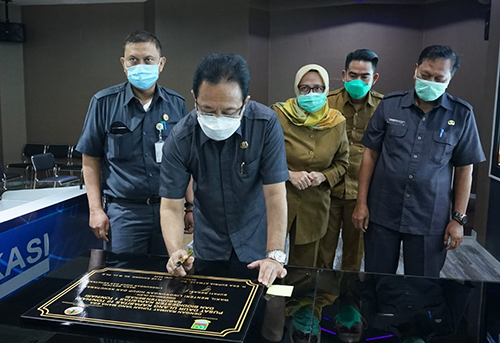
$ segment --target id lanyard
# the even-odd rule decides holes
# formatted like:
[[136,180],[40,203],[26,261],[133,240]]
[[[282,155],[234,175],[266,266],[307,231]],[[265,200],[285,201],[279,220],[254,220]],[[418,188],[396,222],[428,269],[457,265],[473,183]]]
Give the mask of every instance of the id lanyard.
[[164,142],[162,138],[162,131],[166,130],[167,129],[167,125],[166,121],[162,121],[156,124],[156,128],[159,132],[159,139],[155,144],[155,153],[156,161],[157,163],[161,163],[162,159],[162,153]]

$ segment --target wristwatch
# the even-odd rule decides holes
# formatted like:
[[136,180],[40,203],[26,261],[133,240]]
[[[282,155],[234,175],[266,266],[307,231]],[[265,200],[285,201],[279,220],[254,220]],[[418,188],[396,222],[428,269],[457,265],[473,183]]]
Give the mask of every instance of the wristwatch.
[[267,252],[267,253],[266,257],[274,260],[282,264],[283,264],[286,262],[286,258],[287,256],[285,252],[281,250],[274,250]]
[[468,217],[467,215],[456,211],[453,211],[452,214],[452,219],[458,222],[462,226],[467,223]]

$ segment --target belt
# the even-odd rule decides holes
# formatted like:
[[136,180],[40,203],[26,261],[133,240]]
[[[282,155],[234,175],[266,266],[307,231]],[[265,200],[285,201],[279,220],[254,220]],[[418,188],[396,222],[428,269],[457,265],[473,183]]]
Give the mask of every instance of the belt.
[[113,203],[111,202],[118,203],[131,203],[138,204],[155,205],[160,203],[162,198],[156,195],[146,199],[136,199],[122,198],[118,198],[107,195],[105,195],[105,201],[108,203]]

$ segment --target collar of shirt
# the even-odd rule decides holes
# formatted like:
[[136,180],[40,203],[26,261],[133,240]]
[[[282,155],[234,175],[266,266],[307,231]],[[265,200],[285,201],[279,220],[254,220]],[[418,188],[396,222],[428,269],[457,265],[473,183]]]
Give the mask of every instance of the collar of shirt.
[[[415,102],[415,98],[416,96],[414,88],[413,90],[409,90],[402,100],[401,103],[401,107],[409,107],[413,106],[418,107]],[[440,98],[438,98],[433,108],[437,108],[437,107],[441,106],[448,110],[452,110],[453,108],[450,102],[449,98],[449,94],[445,92]]]
[[[129,103],[135,96],[133,92],[131,84],[127,81],[125,84],[125,97],[124,106],[129,104]],[[158,84],[154,84],[156,85],[155,89],[155,93],[152,100],[151,101],[151,106],[160,96],[165,102],[169,102],[169,101],[165,93],[161,91],[160,92],[160,87]]]
[[[354,103],[352,102],[350,97],[347,91],[344,86],[344,88],[342,90],[343,104],[345,105],[348,101],[353,107],[354,105]],[[371,106],[371,107],[375,107],[377,106],[374,101],[373,97],[371,93],[372,90],[371,89],[368,91],[368,95],[367,100],[363,105],[363,106],[367,104]]]
[[[203,146],[207,141],[211,140],[203,131],[200,126],[200,145]],[[241,128],[246,115],[247,109],[245,109],[243,116],[240,121],[240,125],[236,131],[234,132],[237,134],[241,137],[242,137],[242,128]],[[195,116],[197,117],[196,110],[193,110]],[[199,125],[199,124],[196,118],[197,125]],[[230,137],[225,140],[229,140],[231,136]]]

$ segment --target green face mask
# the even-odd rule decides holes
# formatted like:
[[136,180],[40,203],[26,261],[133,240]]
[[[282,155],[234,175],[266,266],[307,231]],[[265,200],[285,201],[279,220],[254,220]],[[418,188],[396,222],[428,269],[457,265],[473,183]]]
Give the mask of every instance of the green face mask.
[[425,343],[425,341],[421,338],[416,336],[412,336],[403,340],[403,343]]
[[350,328],[357,324],[361,322],[361,315],[358,310],[357,311],[354,307],[347,305],[349,306],[343,306],[339,311],[336,317],[336,319],[339,323],[348,328]]
[[424,101],[429,102],[435,101],[437,99],[442,95],[443,95],[445,91],[449,84],[449,81],[445,83],[436,82],[424,80],[419,78],[416,78],[415,90],[419,98]]
[[360,80],[353,80],[351,81],[343,83],[345,87],[350,96],[355,99],[359,99],[363,97],[367,94],[371,87],[371,86]]
[[313,113],[317,111],[323,107],[326,102],[326,94],[324,93],[316,93],[310,92],[310,93],[303,95],[304,94],[299,94],[297,98],[298,103],[301,108],[310,113]]

